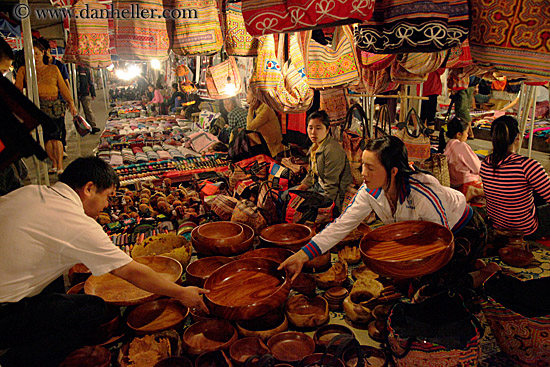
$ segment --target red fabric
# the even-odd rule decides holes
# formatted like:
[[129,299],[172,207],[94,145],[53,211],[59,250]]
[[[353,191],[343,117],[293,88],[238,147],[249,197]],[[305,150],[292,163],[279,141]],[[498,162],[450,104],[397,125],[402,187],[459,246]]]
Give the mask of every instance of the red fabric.
[[[442,91],[442,85],[440,76],[444,72],[445,68],[441,68],[437,70],[428,74],[428,79],[424,82],[423,87],[423,92],[422,96],[426,97],[432,95],[440,95]],[[417,85],[417,94],[421,93],[420,92],[420,85]]]
[[288,130],[297,131],[299,132],[307,135],[306,120],[306,112],[302,112],[304,113],[292,114],[287,114],[286,117],[287,124],[286,125],[286,129]]

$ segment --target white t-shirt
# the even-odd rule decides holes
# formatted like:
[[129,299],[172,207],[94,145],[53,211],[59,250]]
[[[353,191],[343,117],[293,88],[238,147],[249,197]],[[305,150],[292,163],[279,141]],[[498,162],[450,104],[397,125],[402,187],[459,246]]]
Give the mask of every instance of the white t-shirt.
[[84,263],[91,271],[93,275],[102,275],[129,263],[132,259],[113,244],[100,225],[92,218],[85,214],[81,200],[75,191],[59,181],[51,187],[32,185],[23,187],[0,198],[0,302],[16,302],[25,297],[37,295],[50,283],[77,263]]

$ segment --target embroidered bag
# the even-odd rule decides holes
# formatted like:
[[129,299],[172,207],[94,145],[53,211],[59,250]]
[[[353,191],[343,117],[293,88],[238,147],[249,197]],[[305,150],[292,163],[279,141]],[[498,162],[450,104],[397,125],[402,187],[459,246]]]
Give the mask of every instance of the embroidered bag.
[[467,38],[466,40],[459,45],[455,46],[449,50],[449,56],[445,66],[447,68],[461,68],[469,66],[473,63],[471,55],[469,42]]
[[[390,116],[387,104],[383,104],[379,109],[375,118],[376,124],[373,125],[373,132],[372,136],[374,140],[385,136],[391,136],[391,125]],[[386,131],[387,128],[387,133]]]
[[[234,56],[229,56],[229,58],[217,65],[208,67],[206,71],[206,84],[209,97],[215,99],[227,99],[241,92],[242,81]],[[234,87],[227,88],[231,83]]]
[[391,54],[378,54],[372,53],[357,49],[357,53],[358,59],[360,66],[373,71],[382,70],[388,68],[394,61],[397,55]]
[[195,151],[199,153],[206,151],[215,144],[219,142],[217,138],[214,135],[204,131],[200,131],[187,136],[190,140],[191,148]]
[[[148,60],[157,59],[162,60],[167,58],[170,44],[168,35],[166,19],[154,17],[149,18],[133,17],[115,17],[114,22],[115,46],[117,55],[122,59],[131,61],[140,60]],[[142,12],[147,10],[149,14],[162,14],[164,9],[162,0],[112,0],[113,12],[124,13],[122,12],[131,14],[133,9],[137,6]]]
[[331,46],[325,46],[312,39],[312,31],[306,31],[305,41],[304,56],[307,76],[310,87],[318,89],[322,88],[341,87],[357,83],[359,78],[358,62],[355,50],[352,32],[348,26],[339,26],[334,32]]
[[228,2],[226,6],[226,29],[225,48],[228,55],[245,57],[248,56],[257,56],[258,52],[259,42],[258,38],[250,35],[246,30],[244,20],[242,13],[242,2]]
[[367,94],[374,95],[384,92],[390,86],[391,78],[390,71],[388,67],[387,69],[377,70],[376,71],[364,69],[361,70],[362,79],[362,83]]
[[402,54],[397,57],[397,62],[407,71],[413,74],[418,75],[423,75],[428,74],[440,68],[446,59],[448,51],[439,51],[441,52],[423,53],[416,53],[418,52]]
[[316,0],[243,0],[242,11],[246,28],[251,35],[261,35],[315,29],[324,27],[328,28],[340,25],[364,22],[371,18],[375,0],[326,0],[322,1]]
[[252,227],[255,233],[259,233],[263,228],[267,227],[267,223],[265,219],[261,213],[258,207],[252,202],[248,200],[240,200],[237,204],[231,218],[232,222],[244,223]]
[[377,0],[375,4],[374,11],[371,19],[357,26],[355,30],[355,40],[358,48],[369,52],[387,54],[414,52],[434,52],[451,48],[465,40],[468,36],[470,24],[468,0],[449,0],[445,1],[429,0],[418,2],[412,2],[404,0]]
[[92,127],[82,116],[78,115],[73,118],[73,122],[76,130],[81,137],[83,137],[92,132]]
[[175,26],[172,49],[176,54],[188,56],[193,55],[211,55],[216,53],[221,50],[223,44],[223,40],[217,6],[215,0],[174,0],[175,9],[181,10],[183,14],[188,13],[190,17],[176,17],[174,20]]
[[434,175],[443,186],[450,187],[450,177],[448,165],[447,156],[441,153],[436,153],[431,155],[429,159],[420,164],[420,168],[421,168],[430,172]]
[[348,104],[346,96],[345,89],[341,88],[331,88],[329,89],[323,89],[319,91],[320,95],[320,109],[326,111],[330,119],[330,124],[339,124],[345,122],[348,108]]
[[[363,178],[361,174],[362,158],[362,154],[366,143],[370,138],[370,132],[368,131],[367,124],[368,119],[362,107],[358,104],[355,104],[350,107],[346,117],[346,123],[341,132],[341,136],[340,138],[342,147],[346,153],[350,166],[353,179],[355,185],[361,185],[363,181]],[[349,130],[351,126],[355,111],[359,112],[361,123],[362,137]]]
[[77,48],[76,44],[77,40],[77,35],[76,28],[75,19],[71,17],[69,24],[69,29],[68,38],[66,43],[65,52],[63,56],[63,63],[77,63],[77,59],[76,54]]
[[332,222],[338,215],[338,210],[332,200],[314,191],[308,191],[288,190],[281,195],[283,220],[288,223],[304,223],[308,222],[319,223],[325,223]]
[[[408,113],[404,123],[401,125],[404,125],[402,129],[397,131],[395,135],[403,141],[407,149],[409,161],[421,163],[430,157],[431,146],[429,136],[425,134],[425,127],[418,117],[417,112],[412,108]],[[413,131],[409,131],[409,123],[413,122]]]
[[426,81],[428,76],[427,74],[414,74],[408,71],[399,63],[395,62],[391,67],[390,74],[392,82],[399,84],[405,85],[420,84]]
[[[71,19],[71,23],[75,25],[74,29],[75,33],[73,43],[74,51],[78,64],[93,68],[106,67],[112,64],[111,57],[109,50],[109,27],[107,18],[96,17],[80,17]],[[106,6],[100,3],[96,0],[79,0],[73,7],[74,14],[80,14],[83,10],[87,10],[92,14],[101,14],[107,10]]]
[[279,195],[280,189],[272,182],[266,181],[268,182],[263,182],[260,186],[257,203],[258,208],[262,210],[263,215],[269,225],[275,224],[280,222],[280,212],[279,214],[280,202]]

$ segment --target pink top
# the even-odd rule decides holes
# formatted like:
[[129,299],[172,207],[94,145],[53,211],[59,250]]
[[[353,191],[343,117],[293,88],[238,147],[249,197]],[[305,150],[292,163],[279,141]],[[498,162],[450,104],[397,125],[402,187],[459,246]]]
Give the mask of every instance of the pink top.
[[155,89],[154,93],[154,97],[151,101],[151,103],[161,103],[165,100],[164,99],[161,94],[159,90],[157,89]]
[[459,186],[465,183],[475,181],[480,181],[480,177],[479,175],[481,164],[480,160],[469,145],[456,139],[450,139],[446,146],[444,153],[447,157],[449,168],[451,186]]

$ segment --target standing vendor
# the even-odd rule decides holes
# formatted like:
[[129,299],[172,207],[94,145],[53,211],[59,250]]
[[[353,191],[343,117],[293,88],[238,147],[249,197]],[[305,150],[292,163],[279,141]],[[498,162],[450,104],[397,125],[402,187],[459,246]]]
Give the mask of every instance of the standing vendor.
[[296,189],[299,190],[312,190],[320,193],[334,201],[337,207],[341,209],[342,204],[347,188],[352,182],[350,166],[345,152],[341,146],[330,134],[330,119],[327,113],[321,110],[313,113],[308,117],[307,132],[309,137],[313,144],[309,151],[309,169],[308,173],[302,182]]
[[0,357],[1,367],[20,366],[57,366],[73,350],[86,345],[88,337],[101,324],[106,322],[106,303],[97,296],[78,294],[68,295],[64,293],[63,282],[58,286],[59,277],[77,263],[84,263],[95,276],[111,273],[149,292],[174,298],[189,307],[198,307],[208,312],[200,294],[208,291],[195,287],[182,287],[171,282],[148,267],[132,260],[129,256],[115,246],[94,218],[108,205],[108,198],[114,194],[120,181],[113,169],[101,159],[94,157],[84,157],[71,163],[53,186],[28,185],[0,198],[0,314],[0,350],[8,351]]

